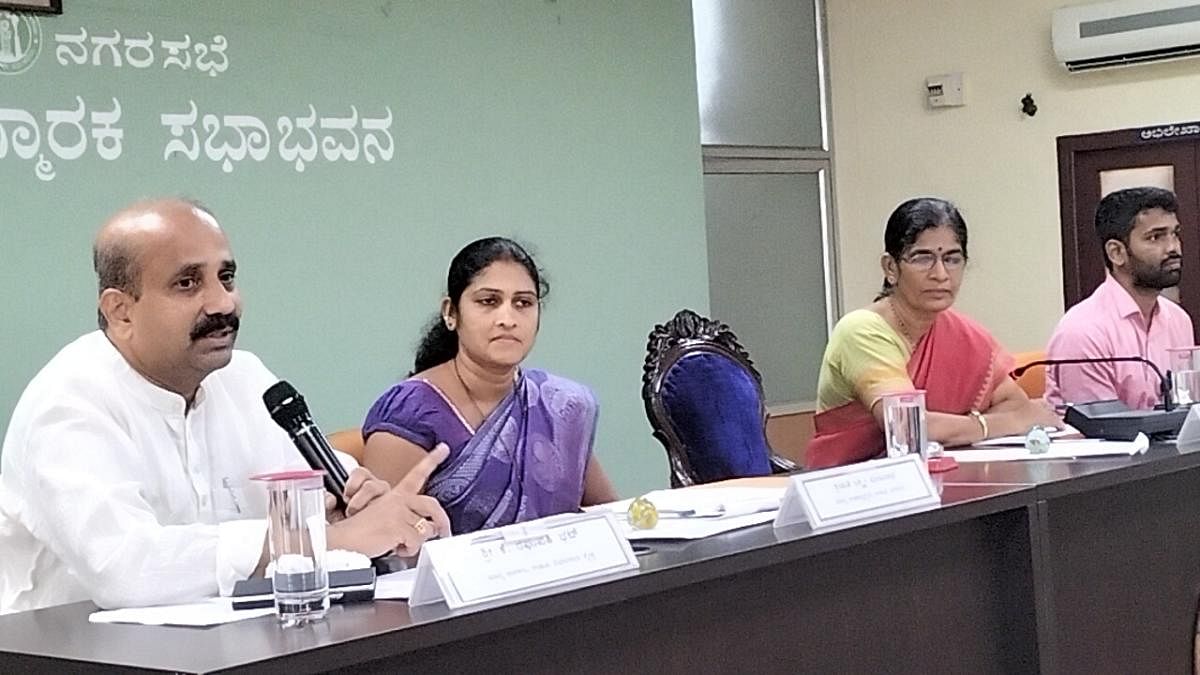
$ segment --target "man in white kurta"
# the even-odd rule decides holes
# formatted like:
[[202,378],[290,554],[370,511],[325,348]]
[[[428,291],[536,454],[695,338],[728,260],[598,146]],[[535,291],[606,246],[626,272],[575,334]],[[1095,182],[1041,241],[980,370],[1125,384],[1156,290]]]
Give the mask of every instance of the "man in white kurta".
[[[99,331],[84,335],[61,350],[30,382],[14,410],[0,456],[0,614],[89,599],[106,608],[192,601],[229,591],[236,580],[248,577],[265,564],[266,491],[248,479],[256,474],[305,464],[287,436],[270,418],[260,396],[277,379],[251,354],[233,349],[242,310],[227,240],[210,212],[197,204],[173,199],[136,204],[115,216],[98,234],[95,255],[100,284]],[[444,452],[393,489],[358,468],[347,485],[346,517],[328,529],[328,545],[375,556],[392,550],[411,555],[432,532],[449,533],[449,524],[436,501],[417,492]]]
[[79,338],[59,352],[28,385],[11,418],[0,457],[0,610],[11,611],[89,599],[107,607],[179,602],[214,595],[251,574],[258,564],[266,531],[265,491],[247,481],[250,476],[289,466],[306,466],[286,434],[271,420],[262,403],[260,394],[277,380],[254,355],[237,350],[229,364],[203,381],[191,410],[185,411],[183,398],[151,383],[134,370],[99,330]]

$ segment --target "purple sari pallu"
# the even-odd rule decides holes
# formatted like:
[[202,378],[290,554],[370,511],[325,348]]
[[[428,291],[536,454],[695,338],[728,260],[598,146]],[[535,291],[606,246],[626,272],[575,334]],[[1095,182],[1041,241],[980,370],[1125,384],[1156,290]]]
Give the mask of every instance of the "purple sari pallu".
[[436,498],[447,512],[455,535],[578,510],[582,501],[584,472],[592,450],[598,410],[595,399],[585,386],[532,368],[523,372],[511,393],[487,417],[471,439],[452,452],[427,482],[426,493]]

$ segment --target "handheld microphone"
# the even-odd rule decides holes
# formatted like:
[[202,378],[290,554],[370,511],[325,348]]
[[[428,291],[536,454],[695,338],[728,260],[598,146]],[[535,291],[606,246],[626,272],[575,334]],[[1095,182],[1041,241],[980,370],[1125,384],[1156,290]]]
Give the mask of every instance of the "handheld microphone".
[[1041,365],[1051,366],[1064,365],[1075,365],[1099,363],[1136,362],[1146,365],[1155,373],[1159,380],[1163,410],[1168,411],[1174,410],[1176,406],[1173,397],[1173,390],[1170,370],[1165,374],[1151,361],[1141,356],[1116,356],[1112,357],[1053,359],[1038,360],[1025,364],[1011,371],[1010,375],[1014,378],[1018,378],[1031,368]]
[[348,474],[321,432],[314,423],[304,398],[286,381],[281,380],[266,391],[263,395],[264,404],[274,421],[288,433],[295,445],[312,469],[324,471],[324,487],[337,498],[338,509],[346,508],[344,495]]

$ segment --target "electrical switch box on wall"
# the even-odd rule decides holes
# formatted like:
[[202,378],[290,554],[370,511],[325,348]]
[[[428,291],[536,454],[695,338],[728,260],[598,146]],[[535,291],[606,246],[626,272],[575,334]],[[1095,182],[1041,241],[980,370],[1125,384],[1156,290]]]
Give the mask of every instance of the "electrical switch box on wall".
[[932,76],[926,78],[926,89],[928,104],[930,108],[965,106],[963,74],[959,72]]

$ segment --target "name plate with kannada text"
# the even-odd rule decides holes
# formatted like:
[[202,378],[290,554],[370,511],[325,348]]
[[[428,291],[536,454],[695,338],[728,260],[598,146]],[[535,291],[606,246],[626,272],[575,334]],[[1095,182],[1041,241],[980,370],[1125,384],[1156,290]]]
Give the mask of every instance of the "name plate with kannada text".
[[420,606],[443,601],[452,609],[504,599],[530,592],[579,582],[639,568],[637,557],[611,514],[597,513],[567,514],[425,542],[420,553],[410,606]]
[[792,475],[773,526],[778,527],[808,522],[813,530],[873,520],[882,516],[914,511],[941,504],[940,497],[918,454],[874,460]]

